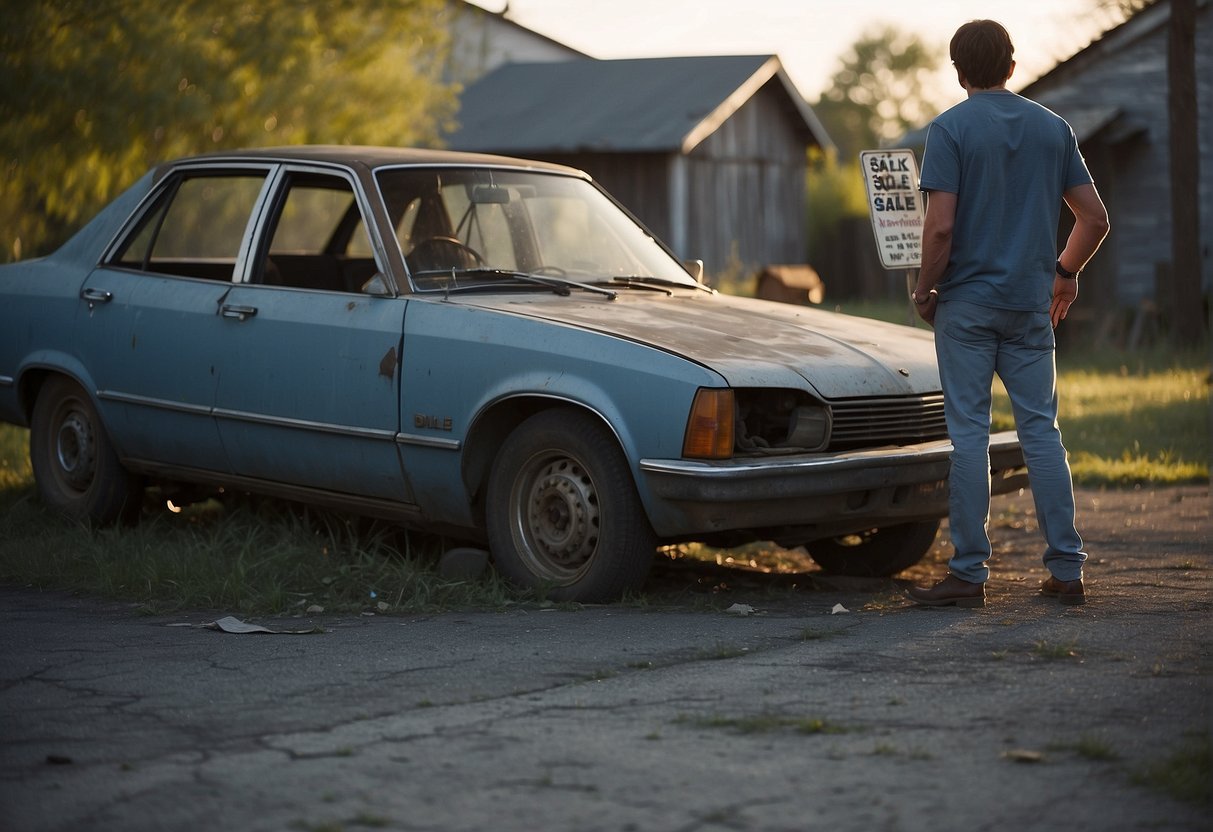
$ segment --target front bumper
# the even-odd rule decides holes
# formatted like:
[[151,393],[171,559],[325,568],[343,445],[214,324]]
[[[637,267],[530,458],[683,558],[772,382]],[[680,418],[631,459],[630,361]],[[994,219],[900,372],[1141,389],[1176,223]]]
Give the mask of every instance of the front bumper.
[[[669,539],[684,539],[700,535],[748,530],[758,540],[768,531],[773,539],[793,529],[818,537],[838,535],[889,525],[945,517],[948,512],[948,475],[952,443],[946,439],[912,445],[807,456],[733,459],[716,461],[646,459],[639,462],[644,484],[656,504],[649,517],[659,536]],[[990,446],[992,494],[1006,493],[1027,486],[1026,470],[1016,432],[1008,431],[992,435]]]

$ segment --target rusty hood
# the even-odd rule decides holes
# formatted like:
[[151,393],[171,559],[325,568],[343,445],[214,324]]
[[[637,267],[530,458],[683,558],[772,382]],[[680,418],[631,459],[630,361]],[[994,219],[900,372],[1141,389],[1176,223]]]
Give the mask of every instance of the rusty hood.
[[638,290],[622,290],[613,301],[597,295],[462,296],[457,302],[582,328],[658,348],[715,370],[733,387],[801,387],[806,382],[826,399],[866,396],[896,396],[937,392],[940,388],[932,337],[928,331],[801,306],[704,292],[677,291],[673,296]]

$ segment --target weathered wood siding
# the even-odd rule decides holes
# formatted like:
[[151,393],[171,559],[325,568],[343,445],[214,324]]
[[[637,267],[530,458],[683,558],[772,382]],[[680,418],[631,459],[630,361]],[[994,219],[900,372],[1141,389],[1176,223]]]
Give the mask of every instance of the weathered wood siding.
[[685,158],[677,154],[543,154],[542,159],[585,170],[683,259],[703,258],[709,281],[723,274],[734,279],[753,274],[766,263],[806,263],[806,143],[783,92],[773,82],[763,87]]
[[680,255],[704,259],[709,276],[738,268],[749,273],[768,263],[802,263],[806,261],[806,141],[798,131],[785,96],[772,83],[762,88],[712,135],[691,151],[686,161],[687,222],[686,251]]
[[668,244],[672,244],[671,210],[668,173],[673,158],[667,154],[566,154],[544,153],[544,160],[577,168],[586,172],[639,219],[659,238]]
[[[1127,23],[1112,48],[1090,47],[1089,54],[1062,66],[1024,90],[1026,96],[1041,100],[1065,118],[1098,106],[1121,108],[1123,118],[1145,128],[1128,140],[1119,140],[1115,129],[1097,135],[1081,147],[1109,212],[1113,231],[1087,270],[1087,293],[1100,293],[1119,306],[1136,306],[1144,300],[1158,300],[1157,273],[1171,261],[1171,219],[1167,84],[1167,26],[1164,15],[1162,25],[1131,30],[1135,22]],[[1207,288],[1213,281],[1213,110],[1213,3],[1198,3],[1196,42],[1200,160],[1199,183],[1201,211],[1200,225],[1203,281]]]

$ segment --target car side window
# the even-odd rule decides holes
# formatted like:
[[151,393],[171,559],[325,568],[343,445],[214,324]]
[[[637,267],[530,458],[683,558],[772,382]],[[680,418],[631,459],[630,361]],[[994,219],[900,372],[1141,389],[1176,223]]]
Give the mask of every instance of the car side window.
[[241,173],[226,175],[202,174],[184,174],[170,184],[140,219],[129,236],[117,249],[109,264],[154,273],[227,281],[231,281],[249,219],[264,183],[264,173]]
[[288,173],[282,198],[278,202],[270,225],[268,246],[260,267],[259,282],[266,284],[327,291],[359,292],[362,285],[377,271],[366,225],[350,183],[342,177],[308,172]]

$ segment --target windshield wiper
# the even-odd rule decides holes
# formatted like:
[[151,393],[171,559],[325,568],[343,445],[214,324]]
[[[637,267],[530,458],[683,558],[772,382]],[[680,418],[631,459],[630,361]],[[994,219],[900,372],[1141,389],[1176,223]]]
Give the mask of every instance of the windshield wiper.
[[448,294],[453,291],[463,291],[487,288],[501,284],[457,284],[460,276],[478,276],[501,277],[533,284],[545,287],[562,296],[570,296],[572,288],[606,296],[610,300],[617,298],[617,293],[604,287],[550,275],[540,275],[522,271],[485,267],[475,268],[443,270],[430,270],[414,273],[414,275],[447,275],[450,279],[444,288]]
[[644,288],[656,291],[664,291],[670,295],[674,293],[665,287],[689,288],[697,288],[711,293],[715,291],[697,282],[692,285],[679,281],[644,275],[628,275],[624,276],[613,276],[608,283],[637,288]]

